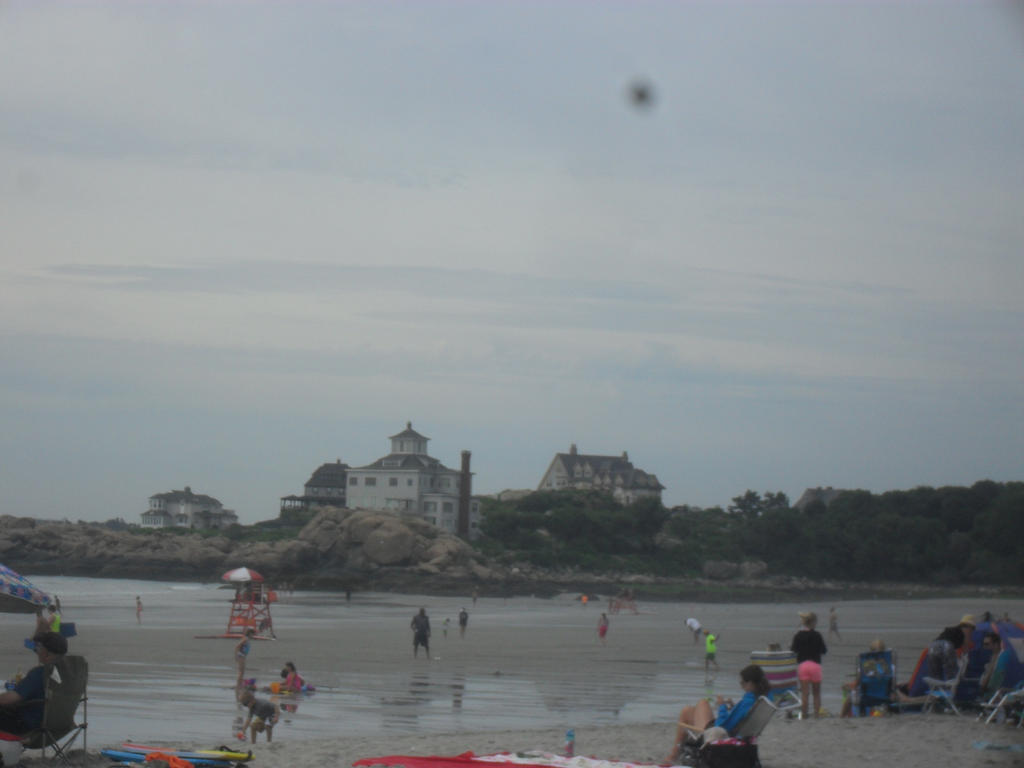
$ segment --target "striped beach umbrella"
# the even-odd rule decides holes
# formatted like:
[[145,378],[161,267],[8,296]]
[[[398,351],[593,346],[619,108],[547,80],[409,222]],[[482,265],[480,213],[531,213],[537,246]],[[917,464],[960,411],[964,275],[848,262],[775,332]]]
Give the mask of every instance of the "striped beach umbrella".
[[255,571],[246,567],[241,567],[229,571],[223,574],[222,580],[232,582],[262,582],[264,579],[262,575]]
[[38,608],[47,606],[50,602],[50,597],[21,575],[4,565],[0,563],[0,612],[17,613],[34,613]]

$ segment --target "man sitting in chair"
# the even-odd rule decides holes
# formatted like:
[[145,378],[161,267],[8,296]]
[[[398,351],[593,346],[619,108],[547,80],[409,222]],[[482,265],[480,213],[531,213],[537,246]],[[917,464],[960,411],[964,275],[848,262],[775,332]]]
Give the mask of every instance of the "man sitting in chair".
[[991,657],[985,667],[979,684],[980,698],[985,701],[989,700],[997,693],[1003,689],[1003,683],[1009,666],[1012,662],[1011,653],[1008,648],[1003,648],[1000,635],[995,632],[989,632],[984,636],[982,644],[983,648],[991,653]]
[[66,639],[56,632],[37,633],[33,638],[39,664],[27,673],[14,689],[0,694],[0,731],[18,735],[26,734],[40,727],[43,719],[46,684],[44,673],[44,666],[58,661],[67,653],[68,647]]

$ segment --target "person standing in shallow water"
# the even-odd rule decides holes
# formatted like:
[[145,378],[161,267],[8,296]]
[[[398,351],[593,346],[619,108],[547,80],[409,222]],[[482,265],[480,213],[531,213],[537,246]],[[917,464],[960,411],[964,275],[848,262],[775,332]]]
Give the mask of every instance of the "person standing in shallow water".
[[252,628],[248,628],[241,639],[236,645],[234,654],[237,670],[236,690],[240,692],[242,691],[245,670],[248,656],[251,649],[251,642],[255,632]]
[[841,637],[838,628],[838,615],[834,606],[830,608],[829,615],[829,623],[828,638],[831,643],[833,633],[836,637],[841,643]]
[[135,600],[136,602],[136,611],[137,623],[141,625],[141,617],[143,610],[143,605],[140,596],[136,596]]
[[716,660],[718,635],[712,633],[710,630],[704,629],[705,641],[705,675],[706,679],[711,673],[710,668],[713,664],[716,673],[720,670]]
[[413,641],[414,659],[418,654],[418,648],[422,645],[425,651],[426,656],[429,660],[429,640],[431,632],[429,618],[426,613],[425,608],[421,607],[419,611],[413,618],[410,625],[413,632]]
[[469,614],[463,606],[458,615],[458,619],[460,635],[460,638],[464,637],[468,623]]

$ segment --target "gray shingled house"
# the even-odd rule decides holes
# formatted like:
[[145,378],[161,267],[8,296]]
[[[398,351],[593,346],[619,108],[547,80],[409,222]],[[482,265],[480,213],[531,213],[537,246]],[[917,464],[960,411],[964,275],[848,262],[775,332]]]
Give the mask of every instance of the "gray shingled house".
[[149,497],[149,508],[141,514],[143,527],[184,527],[202,529],[221,529],[238,522],[237,514],[233,510],[225,509],[219,500],[207,495],[194,493],[188,485],[182,490],[175,490],[164,493],[159,493]]
[[661,492],[664,488],[655,475],[637,468],[630,462],[626,450],[619,456],[582,454],[577,451],[577,446],[573,442],[568,453],[556,453],[536,490],[565,490],[580,489],[605,491],[625,505],[643,498],[655,498],[661,501]]

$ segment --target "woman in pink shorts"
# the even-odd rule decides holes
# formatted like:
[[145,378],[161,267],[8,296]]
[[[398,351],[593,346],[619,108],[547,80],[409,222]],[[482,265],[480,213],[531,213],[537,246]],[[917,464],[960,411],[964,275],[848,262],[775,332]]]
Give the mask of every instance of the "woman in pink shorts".
[[815,612],[800,612],[802,627],[794,636],[791,645],[791,650],[797,653],[798,673],[801,689],[801,711],[803,719],[807,717],[809,693],[813,693],[814,703],[814,714],[817,718],[821,707],[821,684],[822,678],[821,657],[828,652],[823,637],[815,630],[817,619]]

